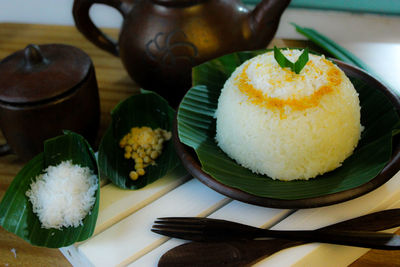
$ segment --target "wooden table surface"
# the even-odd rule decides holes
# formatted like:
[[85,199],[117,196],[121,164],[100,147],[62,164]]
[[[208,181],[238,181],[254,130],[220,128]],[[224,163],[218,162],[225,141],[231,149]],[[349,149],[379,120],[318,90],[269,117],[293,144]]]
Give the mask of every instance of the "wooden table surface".
[[[64,26],[20,24],[0,24],[0,60],[16,51],[24,48],[30,43],[37,44],[60,43],[72,45],[82,49],[91,57],[94,63],[99,88],[101,107],[101,123],[99,133],[100,138],[111,120],[109,112],[118,102],[127,97],[138,92],[138,87],[129,77],[118,58],[110,55],[94,46],[88,41],[72,26]],[[17,236],[8,232],[0,226],[0,266],[70,266],[69,262],[63,256],[58,249],[51,249],[32,246]],[[392,251],[371,250],[351,265],[352,267],[379,266],[400,266],[400,252]],[[2,199],[13,178],[24,164],[13,155],[0,157],[0,200]],[[274,40],[271,45],[284,46],[304,46],[306,42],[291,40]],[[118,34],[118,29],[105,29],[106,33],[115,38]],[[0,132],[0,144],[6,142]],[[400,234],[400,230],[396,233]]]

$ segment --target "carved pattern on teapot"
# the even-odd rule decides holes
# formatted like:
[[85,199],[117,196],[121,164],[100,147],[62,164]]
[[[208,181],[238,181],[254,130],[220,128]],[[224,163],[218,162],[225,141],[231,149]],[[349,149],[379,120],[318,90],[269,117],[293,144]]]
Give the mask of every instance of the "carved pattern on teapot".
[[[182,60],[186,61],[193,66],[195,62],[195,58],[198,54],[198,48],[192,43],[187,40],[187,36],[181,29],[176,29],[168,33],[159,32],[155,35],[153,39],[146,43],[146,53],[151,60],[158,62],[165,67],[172,67],[176,65],[178,61]],[[182,48],[186,48],[183,54],[176,53],[177,50],[181,53]]]

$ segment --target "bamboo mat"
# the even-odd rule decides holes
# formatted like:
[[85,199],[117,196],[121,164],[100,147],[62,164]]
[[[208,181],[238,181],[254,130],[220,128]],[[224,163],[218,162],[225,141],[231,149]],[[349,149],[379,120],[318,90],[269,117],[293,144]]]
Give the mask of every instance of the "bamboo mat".
[[[0,24],[0,60],[16,51],[25,48],[29,43],[38,44],[61,43],[75,46],[83,50],[92,58],[95,68],[99,89],[101,109],[101,121],[99,135],[101,137],[111,120],[110,113],[111,109],[120,101],[133,94],[138,93],[139,88],[128,76],[119,59],[97,48],[88,41],[72,26],[34,25],[26,24]],[[36,247],[32,246],[20,238],[6,231],[0,226],[0,266],[71,266],[59,250]],[[352,267],[371,266],[400,266],[400,252],[372,250],[351,265]],[[0,200],[3,197],[13,178],[24,164],[13,155],[0,157]],[[304,46],[305,42],[290,40],[275,40],[271,45],[284,46]],[[106,33],[115,38],[118,34],[118,29],[106,29]],[[5,142],[0,132],[0,145]]]

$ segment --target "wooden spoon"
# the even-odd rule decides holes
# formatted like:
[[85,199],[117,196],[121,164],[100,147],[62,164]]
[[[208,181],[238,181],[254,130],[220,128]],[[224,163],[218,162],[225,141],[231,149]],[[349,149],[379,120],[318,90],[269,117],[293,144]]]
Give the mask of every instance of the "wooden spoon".
[[[158,266],[162,267],[197,266],[248,266],[283,249],[304,244],[308,242],[292,241],[281,239],[269,239],[267,240],[239,240],[219,242],[191,242],[175,247],[164,254],[159,261]],[[392,209],[373,213],[338,223],[315,230],[316,231],[333,230],[349,230],[372,231],[378,231],[395,227],[400,226],[400,209]]]

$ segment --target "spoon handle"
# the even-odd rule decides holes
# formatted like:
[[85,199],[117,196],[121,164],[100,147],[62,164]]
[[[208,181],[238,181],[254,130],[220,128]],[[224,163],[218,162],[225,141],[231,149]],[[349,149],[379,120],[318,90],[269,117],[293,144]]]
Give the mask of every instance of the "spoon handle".
[[351,219],[347,220],[324,227],[317,229],[320,230],[328,230],[332,229],[337,230],[342,230],[373,231],[379,231],[394,228],[400,226],[400,209],[398,208],[396,209],[390,209],[372,213]]
[[299,231],[292,231],[270,230],[261,229],[253,236],[256,238],[276,238],[309,242],[318,242],[359,247],[388,250],[400,250],[400,236],[395,234],[387,233],[379,233],[367,231],[356,231],[330,230]]

